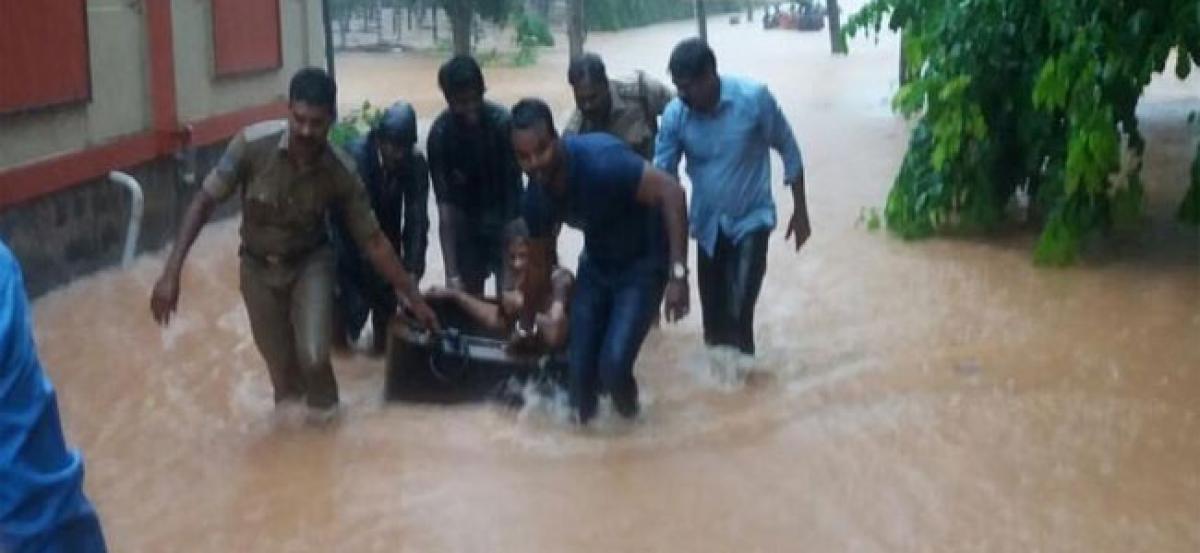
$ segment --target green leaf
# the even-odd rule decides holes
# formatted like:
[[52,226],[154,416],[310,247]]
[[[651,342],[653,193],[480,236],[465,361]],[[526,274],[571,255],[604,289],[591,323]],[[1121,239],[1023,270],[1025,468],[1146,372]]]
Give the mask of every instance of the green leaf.
[[1131,230],[1136,228],[1140,224],[1143,208],[1144,192],[1140,179],[1134,175],[1129,180],[1129,184],[1115,191],[1111,205],[1111,216],[1113,223],[1116,228]]

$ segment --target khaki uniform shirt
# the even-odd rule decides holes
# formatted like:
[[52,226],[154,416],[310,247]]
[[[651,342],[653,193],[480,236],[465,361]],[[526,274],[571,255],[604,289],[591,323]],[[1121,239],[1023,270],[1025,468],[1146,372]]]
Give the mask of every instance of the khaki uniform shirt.
[[657,131],[657,118],[676,94],[668,87],[639,71],[634,79],[626,80],[609,79],[611,103],[611,113],[606,123],[585,120],[577,108],[564,129],[564,134],[578,134],[594,132],[608,132],[628,144],[642,157],[648,161],[653,161],[655,142]]
[[288,136],[287,122],[280,120],[256,124],[243,129],[230,143],[213,173],[214,178],[207,179],[204,185],[206,192],[220,202],[239,192],[242,200],[243,219],[240,231],[244,253],[262,260],[295,259],[327,243],[326,213],[329,208],[339,209],[352,238],[361,246],[380,228],[371,207],[366,189],[354,172],[352,163],[332,145],[327,147],[312,165],[303,169],[298,168],[287,158]]

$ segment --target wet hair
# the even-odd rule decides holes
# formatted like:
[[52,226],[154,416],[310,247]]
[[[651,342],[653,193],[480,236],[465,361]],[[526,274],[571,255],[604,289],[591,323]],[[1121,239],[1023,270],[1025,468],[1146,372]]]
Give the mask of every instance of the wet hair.
[[568,81],[571,86],[576,86],[584,81],[597,85],[606,85],[608,81],[606,70],[603,60],[597,54],[591,53],[585,53],[571,61],[568,70]]
[[504,290],[509,291],[516,289],[515,277],[508,256],[512,253],[512,248],[520,242],[527,242],[530,238],[530,233],[528,227],[523,218],[518,218],[506,224],[502,231],[502,241],[505,261],[503,264],[503,269],[502,282]]
[[715,73],[716,69],[715,55],[709,46],[702,39],[694,37],[685,40],[676,45],[670,56],[668,69],[673,77],[690,79],[700,77],[710,72]]
[[336,112],[336,103],[337,89],[335,81],[322,69],[314,67],[305,67],[295,73],[290,82],[289,89],[289,102],[303,102],[315,106],[328,108],[331,113]]
[[514,130],[531,130],[540,125],[545,125],[545,129],[553,136],[557,137],[557,131],[554,125],[551,110],[545,102],[537,98],[524,98],[516,103],[511,110],[511,125]]
[[449,96],[470,90],[476,91],[482,94],[485,90],[485,84],[481,69],[477,62],[472,57],[464,55],[458,55],[445,62],[440,68],[438,74],[438,84],[445,96]]
[[503,234],[505,247],[510,248],[518,241],[526,241],[530,239],[531,235],[527,224],[521,217],[512,221],[505,226]]
[[[513,247],[521,242],[531,243],[533,239],[527,223],[523,218],[517,218],[507,224],[503,230],[503,241],[506,257]],[[552,245],[544,250],[546,266],[551,276],[558,263],[558,257],[557,252]],[[506,274],[504,278],[506,290],[513,290],[512,274]],[[506,262],[504,271],[509,271],[508,263]]]

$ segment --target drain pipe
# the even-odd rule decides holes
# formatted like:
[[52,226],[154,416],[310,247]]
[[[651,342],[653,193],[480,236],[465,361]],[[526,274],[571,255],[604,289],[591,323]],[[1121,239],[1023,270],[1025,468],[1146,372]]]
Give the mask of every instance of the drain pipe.
[[332,19],[330,5],[330,0],[322,0],[321,4],[324,36],[325,40],[325,52],[327,71],[331,79],[336,79],[335,66],[335,47],[333,39]]
[[133,260],[137,245],[144,208],[144,196],[141,186],[136,179],[126,173],[118,171],[113,171],[108,174],[109,180],[126,188],[130,194],[130,216],[127,227],[125,243],[121,262],[123,267],[128,267]]

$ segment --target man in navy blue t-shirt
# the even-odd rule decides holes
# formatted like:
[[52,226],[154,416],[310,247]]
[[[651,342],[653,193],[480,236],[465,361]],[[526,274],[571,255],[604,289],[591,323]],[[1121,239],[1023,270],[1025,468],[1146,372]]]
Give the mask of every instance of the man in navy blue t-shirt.
[[537,99],[523,99],[512,108],[513,147],[522,168],[528,175],[531,183],[524,200],[523,215],[533,237],[555,237],[563,222],[582,231],[585,239],[570,309],[570,331],[568,341],[569,393],[580,422],[585,423],[595,414],[598,392],[607,392],[619,414],[630,418],[638,413],[637,386],[631,369],[659,304],[663,302],[668,322],[685,317],[688,311],[687,226],[686,198],[676,179],[644,162],[628,145],[609,135],[598,133],[559,138],[548,105]]

